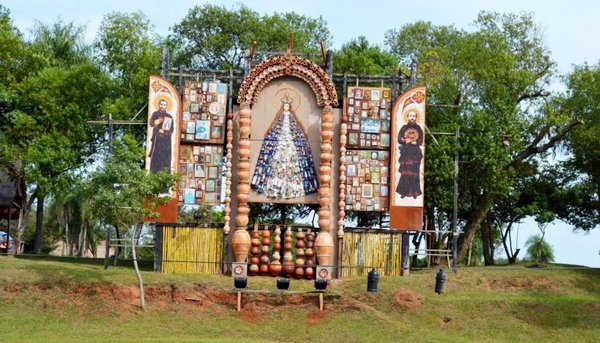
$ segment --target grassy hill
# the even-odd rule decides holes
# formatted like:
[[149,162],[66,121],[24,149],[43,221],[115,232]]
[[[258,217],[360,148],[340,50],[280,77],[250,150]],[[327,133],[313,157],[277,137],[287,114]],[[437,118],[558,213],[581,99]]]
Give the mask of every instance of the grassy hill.
[[529,268],[523,266],[460,268],[457,274],[447,273],[446,293],[439,295],[434,292],[436,270],[412,271],[409,277],[380,277],[377,293],[366,293],[366,277],[333,280],[325,296],[325,311],[318,311],[318,298],[310,281],[291,280],[290,292],[275,291],[275,277],[254,277],[249,279],[248,290],[242,297],[243,311],[236,312],[236,296],[231,278],[222,276],[172,275],[144,272],[147,309],[141,312],[136,278],[133,269],[112,266],[106,271],[100,266],[62,262],[25,260],[12,257],[0,257],[0,342],[11,342],[402,342],[598,342],[600,335],[600,269],[555,267]]

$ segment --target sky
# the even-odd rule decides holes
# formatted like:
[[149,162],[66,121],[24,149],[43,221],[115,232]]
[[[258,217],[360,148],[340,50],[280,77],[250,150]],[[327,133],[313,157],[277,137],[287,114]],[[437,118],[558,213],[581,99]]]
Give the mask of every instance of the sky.
[[[391,29],[400,29],[403,25],[420,20],[429,21],[436,25],[451,25],[468,31],[474,29],[473,22],[480,11],[492,11],[504,13],[532,13],[534,20],[541,30],[545,42],[551,53],[560,74],[566,74],[575,66],[587,63],[595,66],[600,60],[600,45],[596,42],[600,34],[600,22],[597,17],[600,12],[600,2],[595,0],[550,1],[546,0],[429,0],[422,1],[390,0],[367,1],[337,0],[251,0],[240,2],[260,14],[293,11],[311,17],[324,17],[333,39],[331,49],[338,49],[345,43],[360,36],[365,36],[370,43],[384,46],[385,33]],[[205,1],[179,0],[170,2],[150,0],[0,0],[2,4],[10,10],[13,24],[27,36],[37,20],[50,25],[58,20],[86,26],[86,40],[92,41],[105,14],[116,12],[128,13],[140,11],[146,15],[154,26],[154,31],[161,36],[169,35],[171,27],[185,17],[192,7],[209,2]],[[546,231],[546,240],[555,248],[556,262],[600,267],[600,230],[595,230],[588,234],[573,232],[564,222],[549,225]],[[535,223],[529,222],[519,225],[519,248],[523,248],[523,244],[530,235],[540,233]],[[235,1],[214,0],[209,3],[233,8]]]

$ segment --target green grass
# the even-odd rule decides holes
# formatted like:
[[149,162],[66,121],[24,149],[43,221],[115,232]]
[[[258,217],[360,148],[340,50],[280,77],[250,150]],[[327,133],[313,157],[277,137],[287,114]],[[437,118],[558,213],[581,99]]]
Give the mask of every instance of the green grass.
[[[600,270],[594,269],[502,267],[461,268],[457,274],[447,273],[446,293],[439,295],[433,292],[437,270],[412,271],[408,277],[380,277],[377,293],[366,293],[366,276],[333,281],[325,295],[325,312],[319,312],[312,282],[292,280],[289,293],[275,292],[275,277],[249,277],[249,289],[269,291],[243,293],[243,311],[237,313],[232,278],[217,275],[211,276],[164,274],[143,272],[147,295],[147,311],[140,311],[135,293],[137,283],[133,269],[111,266],[106,271],[100,266],[60,262],[0,257],[0,341],[13,342],[342,342],[534,342],[594,342],[600,337]],[[394,295],[400,289],[419,298],[416,303],[395,302]]]

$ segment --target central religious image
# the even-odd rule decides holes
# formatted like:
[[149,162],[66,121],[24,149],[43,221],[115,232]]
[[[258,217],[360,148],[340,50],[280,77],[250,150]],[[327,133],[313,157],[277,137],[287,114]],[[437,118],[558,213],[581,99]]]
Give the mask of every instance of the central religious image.
[[264,136],[251,182],[251,187],[258,193],[272,199],[289,199],[300,198],[318,191],[318,181],[313,158],[306,131],[296,115],[296,111],[299,107],[301,99],[297,92],[292,89],[286,89],[276,93],[272,103],[278,104],[279,108],[273,121]]

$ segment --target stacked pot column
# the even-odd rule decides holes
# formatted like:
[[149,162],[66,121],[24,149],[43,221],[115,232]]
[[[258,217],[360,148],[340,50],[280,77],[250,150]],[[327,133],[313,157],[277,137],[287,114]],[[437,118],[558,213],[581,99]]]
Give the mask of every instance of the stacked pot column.
[[332,171],[331,167],[333,155],[333,146],[332,144],[334,132],[333,114],[332,107],[328,105],[324,107],[322,115],[321,132],[320,159],[319,178],[320,184],[318,193],[320,208],[318,213],[319,217],[318,221],[319,225],[320,231],[315,240],[315,247],[318,263],[319,265],[328,266],[332,265],[332,258],[334,245],[330,230],[331,206],[330,202],[332,193],[331,185]]
[[232,161],[233,126],[233,113],[229,112],[227,115],[227,130],[226,139],[227,143],[226,148],[226,156],[227,160],[226,165],[226,170],[225,205],[224,223],[223,230],[224,234],[228,236],[230,229],[231,215],[231,197],[232,171]]
[[[342,121],[340,127],[340,165],[339,170],[340,174],[339,181],[339,198],[338,229],[337,235],[338,239],[338,254],[337,261],[339,266],[342,266],[342,257],[344,229],[345,218],[346,196],[346,153],[348,118],[345,114],[342,117]],[[340,268],[340,273],[342,273],[342,269]]]
[[250,174],[250,160],[249,162],[250,151],[251,110],[248,103],[243,103],[240,105],[239,120],[239,133],[237,173],[238,179],[236,200],[238,201],[236,217],[236,230],[232,238],[232,245],[235,262],[245,262],[247,257],[251,241],[250,236],[246,229],[249,221],[248,217],[250,210],[248,202],[250,186],[249,182]]

